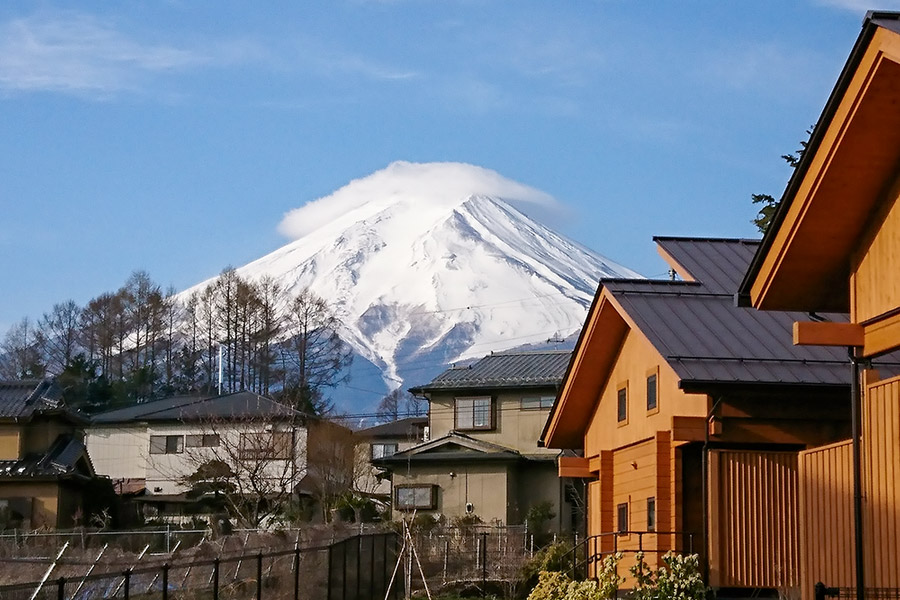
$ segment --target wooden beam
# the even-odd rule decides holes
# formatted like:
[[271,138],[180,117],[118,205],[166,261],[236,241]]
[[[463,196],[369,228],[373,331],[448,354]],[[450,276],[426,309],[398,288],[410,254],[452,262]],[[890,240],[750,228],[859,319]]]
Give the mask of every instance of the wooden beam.
[[840,346],[851,346],[860,347],[864,345],[865,338],[863,326],[855,323],[841,323],[805,321],[793,323],[793,345]]
[[558,460],[558,477],[587,478],[594,478],[597,476],[590,470],[590,459],[582,457],[567,457],[561,456]]
[[703,441],[706,437],[706,419],[702,417],[672,416],[672,441]]

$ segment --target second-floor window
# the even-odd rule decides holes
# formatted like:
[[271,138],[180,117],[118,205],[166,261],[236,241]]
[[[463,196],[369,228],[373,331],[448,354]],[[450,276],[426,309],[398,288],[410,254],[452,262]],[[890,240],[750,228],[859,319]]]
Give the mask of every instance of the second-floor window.
[[150,435],[150,454],[175,454],[184,452],[184,435]]
[[388,457],[396,453],[398,449],[398,443],[373,443],[371,446],[371,458],[376,459]]
[[240,458],[258,460],[286,460],[292,458],[292,437],[290,432],[279,432],[242,433],[240,437]]
[[658,407],[658,391],[657,376],[655,372],[647,376],[647,411],[655,411]]
[[493,420],[492,401],[491,397],[469,397],[467,398],[456,398],[455,405],[455,419],[456,423],[455,428],[459,430],[466,430],[489,429],[493,429]]
[[529,410],[548,409],[552,407],[555,397],[553,396],[533,396],[529,397],[523,397],[521,400],[521,408],[525,410]]
[[617,390],[617,423],[626,423],[628,419],[627,395],[627,385],[626,387],[622,387]]
[[185,436],[185,446],[189,448],[210,447],[218,447],[220,442],[218,434],[193,434]]

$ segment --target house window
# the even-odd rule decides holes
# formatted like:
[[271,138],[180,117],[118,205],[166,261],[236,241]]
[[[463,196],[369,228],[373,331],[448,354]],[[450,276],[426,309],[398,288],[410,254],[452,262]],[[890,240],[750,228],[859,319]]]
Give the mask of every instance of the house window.
[[391,456],[397,452],[398,448],[398,443],[373,443],[371,446],[371,459],[378,459]]
[[395,487],[395,509],[400,510],[427,509],[432,509],[436,508],[436,486],[432,485],[421,485],[417,486],[401,486]]
[[218,434],[193,434],[185,436],[185,446],[189,448],[210,447],[218,447],[220,442]]
[[532,397],[523,397],[521,400],[521,409],[526,410],[536,410],[552,408],[555,398],[554,396],[534,396]]
[[628,530],[628,503],[622,503],[617,505],[617,532],[622,533],[626,533]]
[[618,389],[617,396],[617,422],[622,423],[627,422],[628,415],[627,406],[627,386]]
[[182,453],[184,448],[184,436],[180,435],[150,435],[150,454],[173,454]]
[[258,433],[242,433],[240,437],[240,450],[239,454],[241,459],[264,460],[289,460],[292,456],[292,437],[291,432],[260,432]]
[[456,429],[460,430],[489,429],[493,428],[492,399],[489,397],[476,397],[472,398],[457,398],[455,406],[456,418]]
[[647,377],[647,410],[650,411],[656,410],[658,406],[657,391],[658,393],[657,380],[657,376],[654,372]]
[[655,497],[647,498],[647,531],[656,531],[656,506]]

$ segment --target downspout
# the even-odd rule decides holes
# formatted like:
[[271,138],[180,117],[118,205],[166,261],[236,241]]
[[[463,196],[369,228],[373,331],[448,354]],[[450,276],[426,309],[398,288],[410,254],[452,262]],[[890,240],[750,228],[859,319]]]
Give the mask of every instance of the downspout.
[[854,503],[853,507],[854,517],[854,542],[856,585],[856,600],[865,600],[865,580],[864,563],[862,493],[861,460],[861,402],[860,365],[863,360],[859,357],[857,348],[850,346],[848,350],[851,367],[851,415]]
[[702,452],[702,502],[703,524],[703,550],[704,554],[703,569],[703,582],[708,585],[709,581],[710,548],[709,539],[709,475],[708,454],[710,421],[713,419],[716,409],[723,399],[720,396],[713,404],[706,417],[706,424],[704,434],[704,442]]

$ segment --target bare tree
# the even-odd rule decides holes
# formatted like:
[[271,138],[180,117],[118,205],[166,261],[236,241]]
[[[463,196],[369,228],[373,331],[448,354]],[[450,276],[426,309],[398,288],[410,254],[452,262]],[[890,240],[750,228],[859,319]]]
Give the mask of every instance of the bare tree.
[[288,324],[286,332],[289,337],[285,343],[285,355],[292,363],[286,378],[283,398],[301,410],[320,415],[328,413],[332,407],[324,396],[325,388],[333,387],[347,380],[352,359],[351,349],[339,336],[340,321],[325,300],[307,289],[300,292],[291,303],[287,318]]
[[274,423],[269,418],[237,419],[211,419],[204,422],[196,434],[185,436],[183,472],[175,474],[178,481],[189,489],[188,495],[198,499],[204,499],[219,508],[223,508],[244,527],[255,528],[284,512],[305,472],[306,430],[297,423]]
[[321,508],[326,522],[331,520],[332,512],[340,498],[353,490],[354,484],[354,477],[358,470],[356,444],[357,440],[351,430],[336,423],[320,420],[310,427],[310,435],[308,451],[309,471],[309,485],[314,491],[315,498]]
[[412,416],[419,416],[425,413],[425,401],[421,398],[416,396],[401,388],[397,388],[382,398],[376,410],[377,419],[381,422],[388,422],[395,421],[401,418]]
[[36,330],[31,321],[26,317],[11,327],[7,332],[0,347],[0,377],[13,380],[39,378],[44,377],[45,369],[37,342]]
[[44,356],[49,372],[58,375],[67,367],[79,349],[78,343],[81,309],[74,301],[70,300],[65,302],[54,304],[53,308],[40,319],[36,333],[38,343]]

